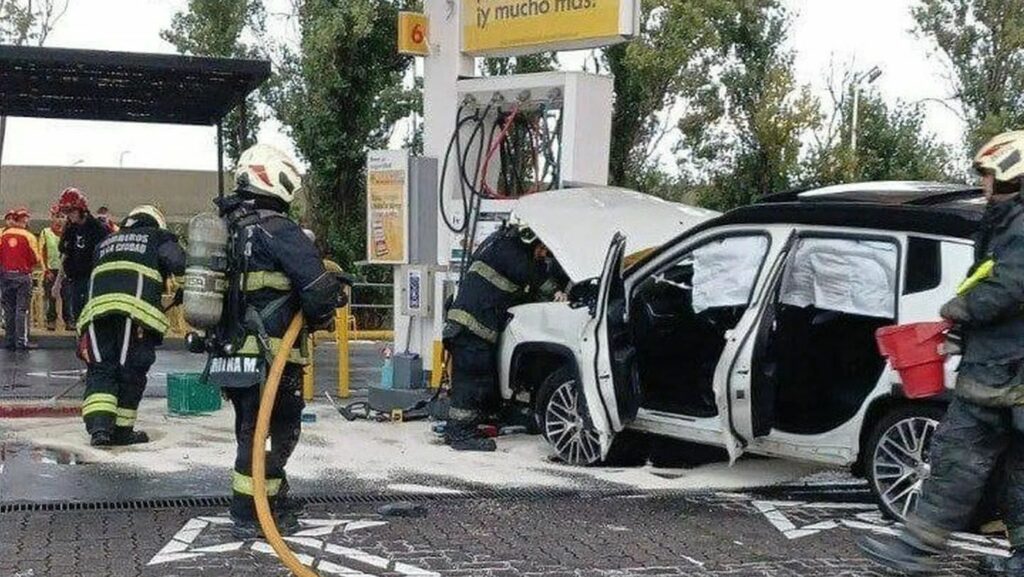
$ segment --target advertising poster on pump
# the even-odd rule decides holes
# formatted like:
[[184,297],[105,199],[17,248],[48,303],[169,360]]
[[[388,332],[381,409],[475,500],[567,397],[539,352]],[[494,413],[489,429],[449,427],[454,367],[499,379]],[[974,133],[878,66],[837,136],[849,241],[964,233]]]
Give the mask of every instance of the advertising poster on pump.
[[406,153],[401,151],[373,151],[368,156],[367,185],[367,260],[374,264],[406,264],[408,255],[408,158]]

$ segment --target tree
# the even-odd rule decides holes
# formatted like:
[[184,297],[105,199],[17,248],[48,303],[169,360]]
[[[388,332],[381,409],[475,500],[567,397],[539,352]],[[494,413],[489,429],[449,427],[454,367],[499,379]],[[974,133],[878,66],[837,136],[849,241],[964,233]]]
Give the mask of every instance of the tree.
[[952,97],[959,106],[969,129],[965,142],[972,151],[989,138],[1002,131],[1024,127],[1024,3],[1019,0],[921,0],[912,10],[919,35],[932,41],[936,50],[947,66],[947,76],[953,90]]
[[[187,11],[178,12],[173,17],[170,28],[161,32],[161,37],[175,46],[179,53],[192,55],[243,58],[259,56],[258,50],[243,43],[242,36],[247,30],[256,36],[262,35],[265,23],[265,10],[261,0],[189,0]],[[225,153],[231,166],[235,164],[242,151],[255,144],[260,123],[262,119],[257,110],[257,96],[252,95],[227,115],[223,123],[225,135]]]
[[953,170],[952,151],[925,128],[925,117],[922,105],[898,102],[890,106],[876,92],[862,95],[859,108],[858,146],[855,155],[851,147],[852,106],[848,101],[836,111],[835,115],[842,119],[841,128],[832,138],[812,147],[805,164],[807,172],[803,186],[822,186],[846,182],[894,180],[944,181],[952,179]]
[[559,64],[556,53],[542,53],[513,57],[495,57],[485,58],[483,64],[483,73],[487,76],[499,76],[553,71],[557,69]]
[[734,0],[732,9],[720,12],[714,23],[721,37],[720,54],[722,64],[711,72],[717,81],[709,83],[698,92],[689,112],[679,122],[684,137],[681,149],[685,163],[690,163],[707,180],[699,196],[701,203],[717,209],[726,209],[748,203],[761,196],[788,189],[800,173],[801,137],[820,122],[818,104],[807,86],[798,86],[793,73],[793,53],[785,47],[791,17],[779,0]]
[[[706,82],[708,70],[717,40],[714,28],[710,26],[711,15],[722,9],[722,0],[643,0],[640,31],[632,41],[607,48],[601,52],[601,65],[614,76],[615,101],[613,113],[610,159],[610,179],[613,184],[636,188],[656,180],[661,186],[673,180],[651,163],[654,154],[672,128],[670,120],[663,111],[671,109],[678,99],[685,99]],[[668,189],[658,187],[663,193]]]
[[0,0],[0,43],[18,45],[24,45],[28,44],[42,46],[58,21],[64,16],[71,0]]
[[828,91],[831,108],[823,123],[812,134],[810,150],[804,163],[804,175],[800,186],[822,186],[846,182],[878,180],[950,180],[954,171],[953,154],[949,147],[939,143],[935,135],[926,129],[923,105],[898,101],[890,106],[877,91],[861,92],[858,109],[857,147],[854,153],[851,136],[854,93],[861,79],[851,62],[838,74],[833,67],[829,76]]
[[418,93],[403,88],[403,77],[411,63],[411,58],[397,54],[394,46],[397,30],[397,12],[406,6],[401,0],[298,0],[295,6],[300,35],[298,54],[285,49],[279,80],[271,101],[275,113],[289,131],[308,166],[305,177],[310,223],[335,260],[347,268],[365,254],[364,214],[365,190],[365,155],[367,150],[387,147],[395,123],[415,109],[419,102]]

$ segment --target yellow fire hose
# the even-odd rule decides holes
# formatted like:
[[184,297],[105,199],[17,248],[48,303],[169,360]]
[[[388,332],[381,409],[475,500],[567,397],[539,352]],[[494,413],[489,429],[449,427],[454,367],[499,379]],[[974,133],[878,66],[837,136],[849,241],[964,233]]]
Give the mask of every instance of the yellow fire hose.
[[273,361],[261,398],[254,437],[252,460],[253,493],[257,516],[265,538],[285,566],[297,577],[319,577],[316,572],[301,563],[283,539],[275,523],[270,508],[266,485],[266,441],[269,431],[271,417],[280,381],[290,352],[293,347],[302,328],[302,316],[300,312],[293,317],[282,339],[280,347]]

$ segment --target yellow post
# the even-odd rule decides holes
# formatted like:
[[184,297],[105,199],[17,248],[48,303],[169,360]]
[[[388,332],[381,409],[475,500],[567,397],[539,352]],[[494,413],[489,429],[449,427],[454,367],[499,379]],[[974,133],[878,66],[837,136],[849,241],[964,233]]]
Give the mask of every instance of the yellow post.
[[351,394],[350,391],[350,362],[349,339],[349,319],[350,309],[348,305],[344,307],[337,309],[335,322],[338,366],[338,388],[337,393],[339,398],[349,398]]
[[441,386],[444,367],[443,360],[444,350],[442,341],[436,339],[433,343],[433,348],[431,368],[431,378],[430,387],[436,389]]
[[314,366],[315,352],[315,341],[312,332],[307,339],[307,344],[309,353],[309,363],[304,367],[303,374],[303,399],[310,402],[314,396],[314,388],[315,370]]

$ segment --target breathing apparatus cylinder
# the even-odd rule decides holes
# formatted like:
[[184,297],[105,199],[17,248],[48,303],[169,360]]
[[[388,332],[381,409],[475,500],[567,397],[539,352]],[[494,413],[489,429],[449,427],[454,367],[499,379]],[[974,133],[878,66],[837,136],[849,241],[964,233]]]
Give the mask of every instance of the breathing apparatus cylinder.
[[187,264],[184,287],[184,316],[187,323],[196,328],[206,330],[215,328],[220,321],[224,308],[224,302],[229,286],[227,277],[228,261],[227,257],[229,232],[227,223],[216,214],[206,212],[195,215],[189,222],[188,231]]

